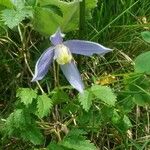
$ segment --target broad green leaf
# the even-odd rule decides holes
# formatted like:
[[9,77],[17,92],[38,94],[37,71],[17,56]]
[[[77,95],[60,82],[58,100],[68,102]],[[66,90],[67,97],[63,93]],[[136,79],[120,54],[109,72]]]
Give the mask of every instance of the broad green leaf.
[[52,108],[52,100],[45,94],[38,96],[37,101],[37,110],[38,108],[37,113],[40,118],[41,118],[45,116],[49,113],[51,108]]
[[32,11],[31,9],[25,8],[23,9],[19,10],[21,9],[16,10],[12,9],[7,9],[3,10],[1,16],[2,14],[2,20],[3,20],[5,25],[6,25],[10,28],[12,29],[13,28],[18,25],[26,18],[32,17],[33,16]]
[[3,6],[7,8],[12,8],[13,6],[13,2],[12,4],[11,0],[0,0],[0,6]]
[[20,88],[17,90],[17,94],[16,97],[18,97],[22,103],[24,103],[26,106],[32,103],[33,99],[37,98],[37,94],[33,89],[25,88]]
[[63,14],[59,7],[58,7],[55,5],[47,5],[42,7],[60,16],[61,17],[63,17]]
[[143,73],[150,74],[150,51],[143,53],[136,57],[135,62],[134,60],[135,64],[135,72],[138,73]]
[[101,100],[102,101],[106,104],[112,106],[114,106],[116,101],[116,97],[111,88],[106,86],[97,85],[93,85],[91,88],[92,93],[94,94],[96,98]]
[[[57,0],[39,0],[39,7],[36,8],[35,11],[33,22],[34,22],[34,28],[42,34],[46,35],[50,35],[54,33],[58,27],[61,27],[62,31],[65,32],[71,31],[78,28],[79,20],[79,1],[68,2]],[[97,0],[92,0],[94,1],[88,0],[86,2],[86,15],[89,16],[89,12],[96,6]],[[54,6],[58,8],[60,8],[58,12],[58,9],[54,11],[50,11],[42,8],[47,6]],[[62,12],[63,16],[61,14]]]
[[141,33],[143,40],[149,43],[150,43],[150,32],[148,31],[143,31],[145,32],[141,32]]
[[78,98],[80,103],[81,103],[82,106],[85,111],[88,111],[90,108],[92,104],[92,100],[93,96],[91,92],[86,90],[82,93],[80,93]]
[[[70,2],[70,3],[57,0],[46,1],[40,0],[39,3],[41,7],[36,7],[34,15],[33,24],[34,22],[34,28],[41,33],[46,35],[50,35],[54,33],[57,29],[59,26],[64,31],[71,31],[69,30],[75,27],[73,26],[77,27],[77,21],[74,25],[74,21],[77,20],[77,17],[73,16],[77,13],[79,3],[77,2]],[[54,5],[59,8],[63,15],[63,17],[62,17],[53,11],[43,8],[49,5]]]

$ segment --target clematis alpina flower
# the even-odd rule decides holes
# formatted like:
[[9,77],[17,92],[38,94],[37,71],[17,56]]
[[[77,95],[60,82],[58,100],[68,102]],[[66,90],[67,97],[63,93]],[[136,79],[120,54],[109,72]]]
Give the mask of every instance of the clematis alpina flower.
[[72,53],[77,54],[88,56],[90,56],[94,54],[99,54],[103,55],[106,53],[111,51],[111,49],[105,47],[97,43],[88,41],[80,40],[72,40],[64,41],[63,43],[63,38],[65,35],[58,29],[54,35],[50,36],[50,41],[54,45],[45,50],[36,63],[35,69],[35,73],[32,80],[33,81],[41,80],[46,74],[48,71],[49,67],[54,59],[55,60],[56,60],[58,64],[59,64],[62,71],[66,78],[73,87],[77,90],[82,93],[84,89],[84,85],[81,78],[80,74],[73,59]]

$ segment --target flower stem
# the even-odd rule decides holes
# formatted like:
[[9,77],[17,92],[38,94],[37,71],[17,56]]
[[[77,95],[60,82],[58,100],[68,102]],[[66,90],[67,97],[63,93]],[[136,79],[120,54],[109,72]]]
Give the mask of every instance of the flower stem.
[[85,0],[82,0],[82,2],[80,2],[80,7],[79,20],[79,39],[84,39],[85,33]]

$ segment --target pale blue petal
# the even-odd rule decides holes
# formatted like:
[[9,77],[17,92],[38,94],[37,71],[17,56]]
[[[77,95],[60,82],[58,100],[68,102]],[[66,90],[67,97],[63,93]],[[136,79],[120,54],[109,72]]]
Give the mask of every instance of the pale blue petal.
[[80,92],[82,93],[84,89],[84,85],[81,78],[80,74],[77,68],[75,63],[73,62],[69,63],[68,63],[64,65],[60,65],[62,71],[66,78],[72,86]]
[[33,77],[32,82],[35,81],[40,80],[45,76],[48,71],[49,67],[53,60],[54,54],[54,47],[49,47],[49,48],[45,50],[36,63],[35,69],[35,73]]
[[70,50],[72,53],[79,54],[87,56],[92,56],[90,55],[97,54],[104,55],[104,54],[109,52],[113,50],[108,48],[107,48],[97,43],[88,41],[80,40],[69,40],[62,43],[67,46]]
[[63,37],[66,36],[62,33],[61,32],[60,28],[58,28],[56,32],[52,35],[50,36],[50,40],[52,43],[52,44],[56,46],[56,45],[61,44],[62,44],[63,40]]

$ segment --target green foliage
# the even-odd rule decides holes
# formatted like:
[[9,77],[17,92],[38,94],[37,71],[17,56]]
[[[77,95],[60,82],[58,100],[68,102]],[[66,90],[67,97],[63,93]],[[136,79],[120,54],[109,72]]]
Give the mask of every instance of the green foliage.
[[[150,102],[149,51],[149,32],[150,0],[126,0],[117,1],[85,0],[86,5],[85,28],[85,33],[84,37],[86,41],[90,39],[114,49],[112,53],[106,55],[105,59],[95,56],[88,58],[83,56],[81,62],[79,57],[75,57],[84,81],[89,88],[83,93],[77,96],[77,91],[71,89],[65,86],[55,87],[53,73],[51,68],[51,76],[47,76],[45,80],[39,81],[38,85],[31,83],[31,73],[41,50],[49,46],[49,40],[39,34],[48,35],[53,34],[59,25],[66,34],[66,40],[78,37],[79,11],[79,0],[0,0],[0,46],[0,71],[1,75],[0,82],[0,137],[3,137],[0,141],[0,149],[30,149],[69,150],[84,149],[88,150],[99,149],[132,149],[149,149],[149,139],[147,139],[149,128],[149,108]],[[19,35],[17,28],[14,28],[20,24],[21,29]],[[39,87],[45,92],[49,94],[41,94]],[[20,34],[23,37],[23,42],[19,39]],[[31,87],[34,89],[24,88],[17,88],[20,87]],[[108,80],[109,77],[113,77],[113,81]],[[94,79],[97,85],[92,85]],[[131,62],[135,58],[135,64]],[[104,85],[103,79],[107,80]],[[26,54],[26,61],[23,55]],[[15,99],[16,88],[17,94]],[[138,37],[141,33],[141,38]]]
[[81,130],[75,129],[74,129],[70,131],[68,135],[64,138],[62,142],[60,142],[60,146],[61,145],[67,148],[75,150],[80,150],[78,149],[87,150],[96,150],[98,149],[94,146],[93,142],[92,144],[89,140],[86,140],[85,135],[86,133]]
[[93,94],[97,99],[102,101],[106,104],[112,106],[114,106],[116,101],[117,101],[116,98],[116,97],[111,88],[109,87],[98,85],[93,85],[91,88],[91,90]]
[[[53,34],[58,27],[59,26],[65,32],[71,31],[78,28],[79,16],[79,2],[77,1],[69,2],[65,2],[58,0],[50,0],[52,1],[46,0],[39,0],[39,3],[40,7],[36,7],[35,10],[33,21],[35,30],[45,35],[48,35]],[[96,6],[96,1],[94,0],[91,4],[91,0],[87,0],[89,1],[86,1],[86,14],[89,14],[90,10]],[[46,9],[44,8],[49,8],[49,6],[51,6],[50,9]],[[54,11],[49,11],[52,10]]]
[[13,28],[18,25],[26,18],[32,17],[33,16],[32,11],[33,10],[25,8],[23,9],[16,9],[18,10],[10,9],[6,9],[2,11],[2,19],[7,26],[12,29]]
[[41,118],[42,118],[47,115],[52,107],[52,102],[50,98],[45,94],[38,96],[37,101],[37,115]]
[[36,91],[32,90],[34,89],[24,88],[19,88],[17,91],[16,97],[18,97],[22,103],[25,103],[23,104],[28,105],[32,103],[33,99],[37,98],[37,94]]
[[29,141],[35,145],[39,145],[43,143],[44,139],[43,135],[42,134],[35,124],[33,124],[31,125],[26,127],[26,131],[25,129],[22,133],[21,131],[21,136],[24,140]]
[[143,53],[136,57],[135,62],[135,72],[138,73],[145,73],[150,74],[150,66],[149,68],[150,64],[150,51]]
[[87,111],[89,110],[92,104],[92,102],[93,96],[91,92],[87,90],[85,90],[84,93],[79,94],[79,101],[81,104],[84,110]]
[[150,103],[150,93],[149,95],[150,91],[149,87],[150,85],[150,81],[149,77],[145,75],[135,74],[130,74],[130,75],[125,77],[125,79],[126,89],[131,97],[130,100],[131,100],[137,104],[142,106],[149,105]]
[[148,31],[143,31],[145,32],[141,32],[141,37],[142,35],[143,40],[149,43],[150,43],[150,32]]
[[32,119],[30,115],[27,110],[21,109],[17,109],[12,113],[11,113],[9,117],[7,119],[5,124],[5,128],[4,129],[7,135],[10,136],[18,136],[20,135],[24,140],[29,141],[36,145],[37,144],[41,144],[43,141],[43,137],[40,131],[36,126],[34,121]]
[[54,104],[60,104],[64,102],[68,102],[69,101],[69,97],[67,93],[62,90],[58,89],[54,90],[53,93],[52,98],[51,98]]
[[0,6],[3,6],[3,8],[12,8],[13,6],[13,4],[11,0],[0,0]]
[[111,120],[113,124],[121,133],[125,133],[128,129],[132,127],[132,125],[129,119],[126,115],[119,115],[119,113],[118,112],[114,110],[113,112],[113,116],[112,116]]

